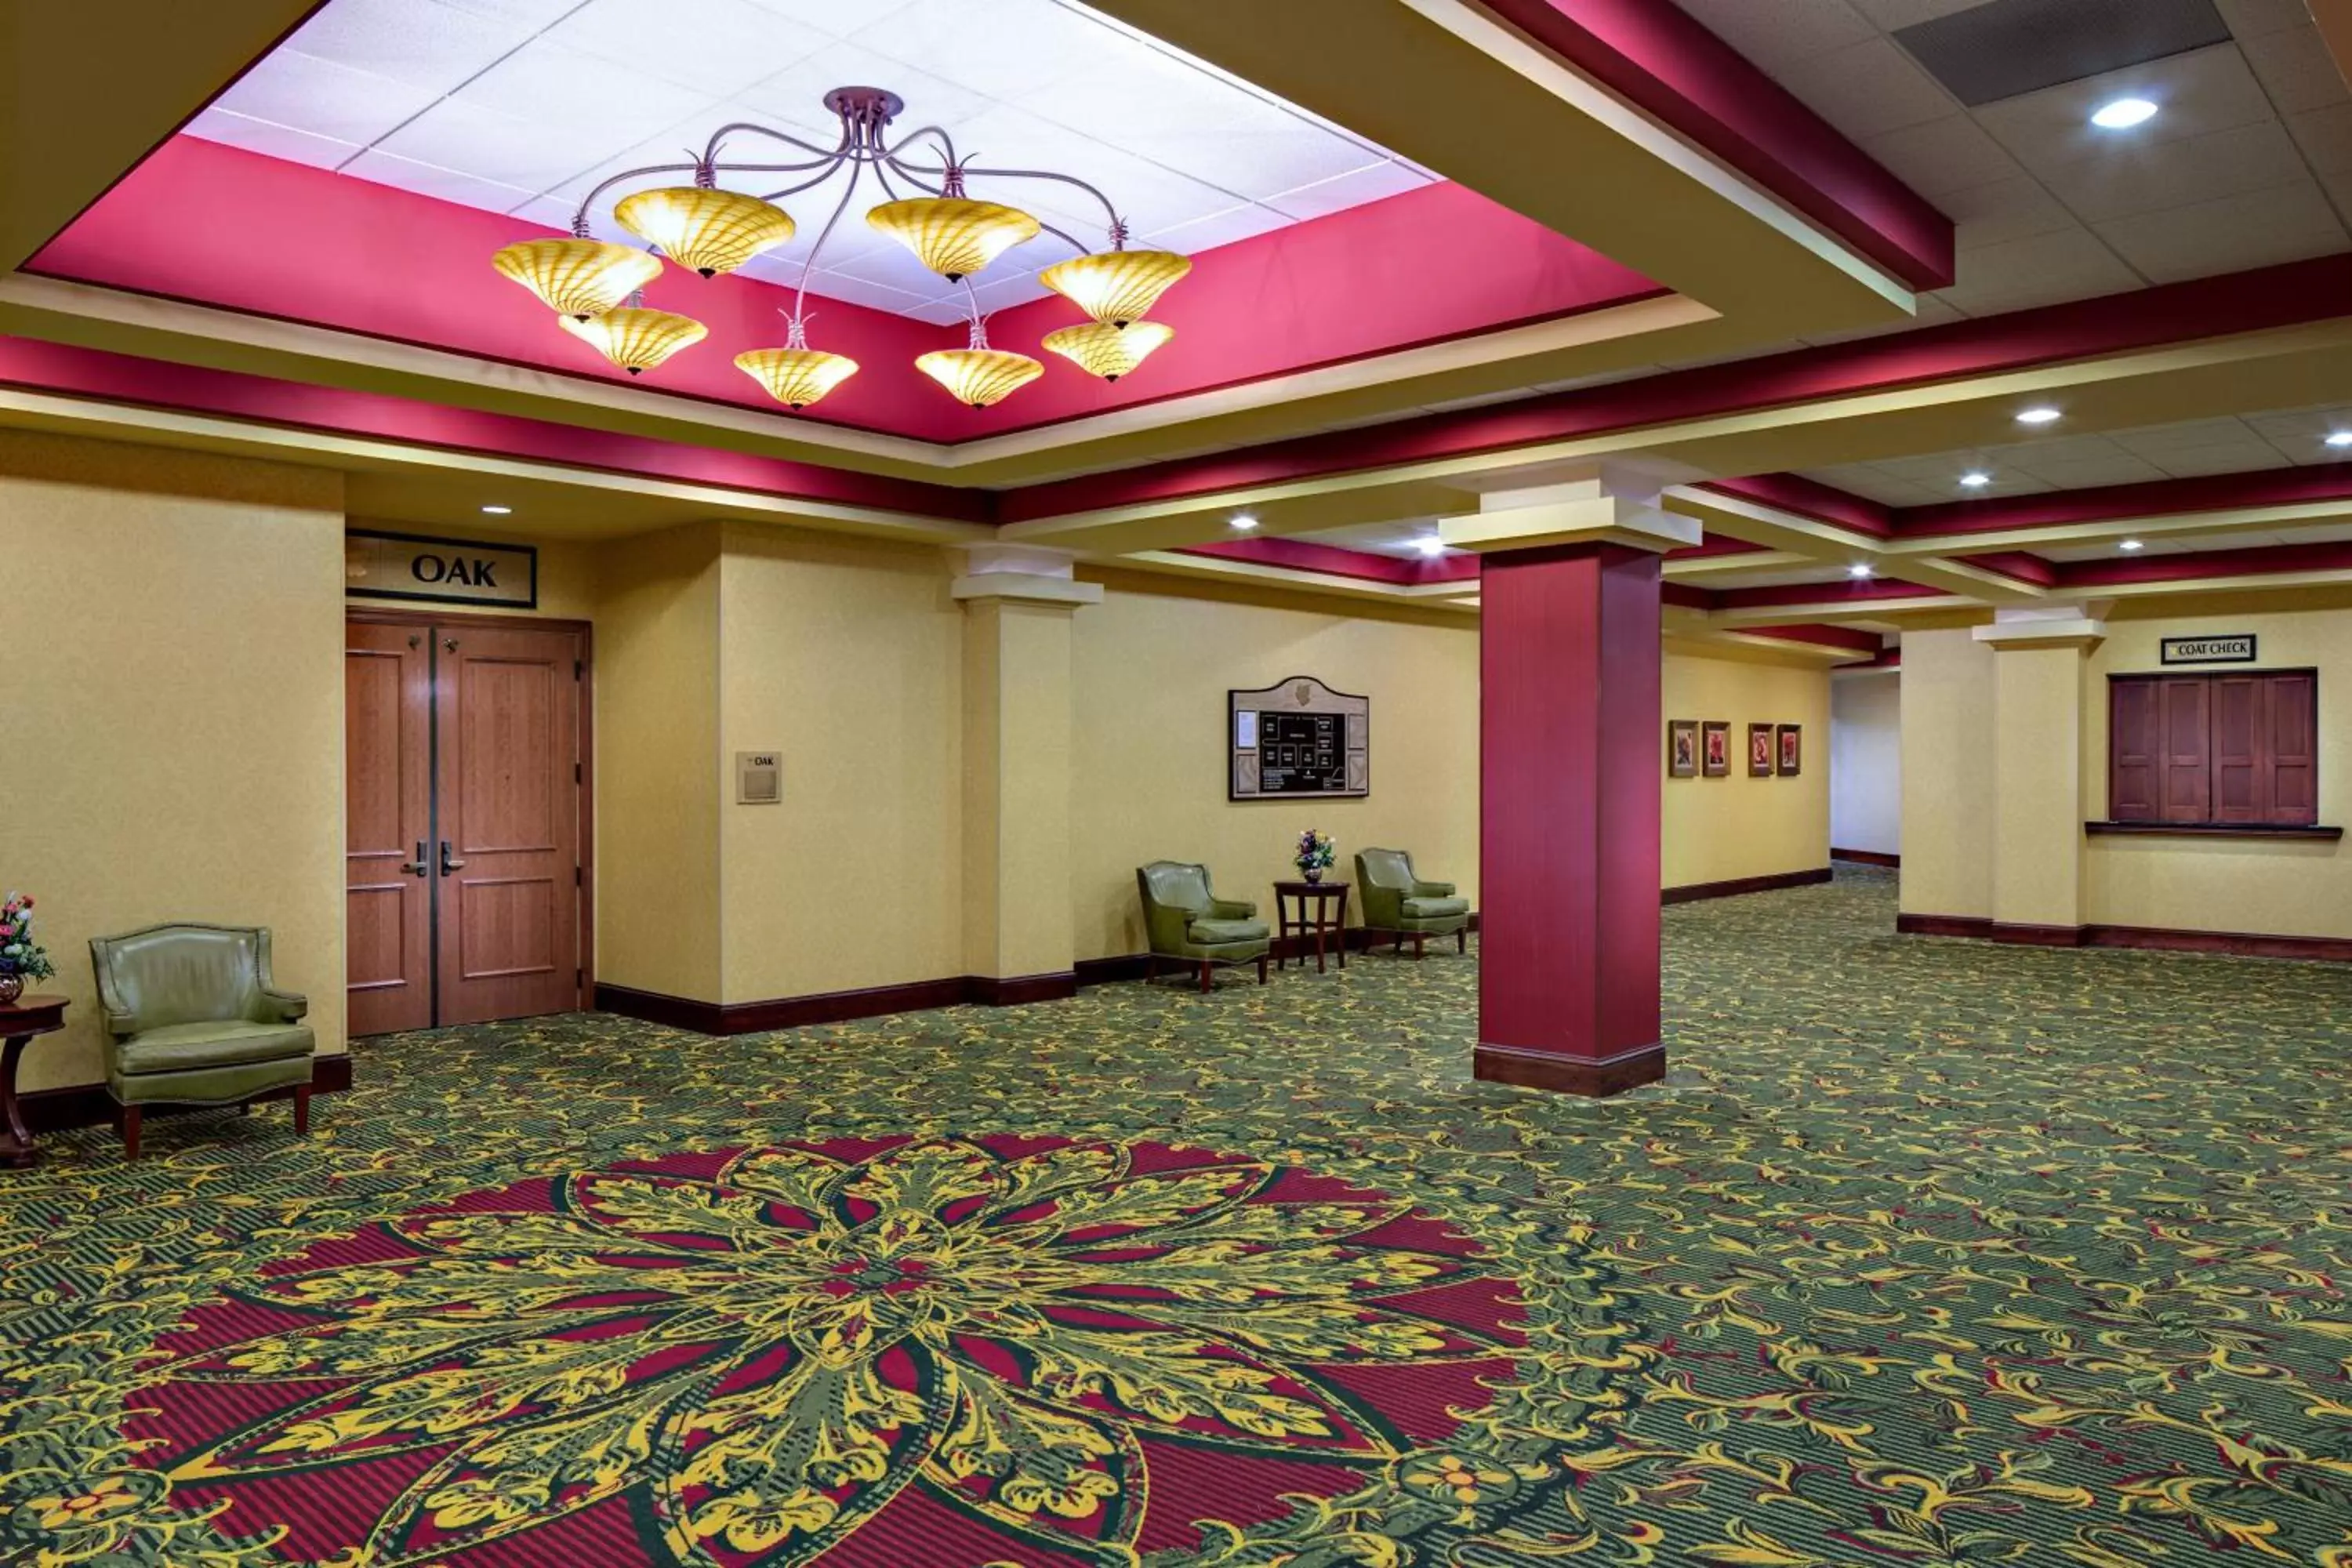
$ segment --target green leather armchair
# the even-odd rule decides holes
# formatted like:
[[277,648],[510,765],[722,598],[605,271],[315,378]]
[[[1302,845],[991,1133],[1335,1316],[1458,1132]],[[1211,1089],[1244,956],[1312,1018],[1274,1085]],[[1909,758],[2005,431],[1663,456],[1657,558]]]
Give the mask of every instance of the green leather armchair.
[[1254,902],[1215,898],[1205,866],[1161,860],[1137,868],[1137,875],[1150,942],[1146,980],[1155,977],[1161,959],[1173,960],[1183,965],[1197,965],[1200,991],[1210,991],[1213,966],[1255,961],[1260,984],[1266,983],[1271,938],[1268,926],[1257,918]]
[[1451,883],[1423,880],[1415,872],[1408,851],[1367,847],[1355,855],[1356,881],[1360,891],[1364,925],[1370,931],[1392,936],[1399,954],[1407,937],[1413,941],[1416,959],[1424,955],[1424,943],[1431,935],[1454,934],[1458,951],[1465,952],[1470,907]]
[[99,994],[110,1039],[106,1084],[116,1103],[127,1158],[138,1156],[142,1109],[150,1104],[240,1105],[292,1091],[297,1134],[307,1134],[315,1037],[300,1021],[307,1012],[307,998],[273,988],[268,930],[174,922],[89,942]]

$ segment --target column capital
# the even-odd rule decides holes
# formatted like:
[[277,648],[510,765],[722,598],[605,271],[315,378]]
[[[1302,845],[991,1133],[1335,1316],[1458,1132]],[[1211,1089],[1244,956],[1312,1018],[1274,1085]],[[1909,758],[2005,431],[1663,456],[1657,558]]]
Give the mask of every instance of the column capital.
[[1099,584],[1076,582],[1074,574],[1076,557],[1072,552],[1031,545],[990,543],[961,547],[962,570],[950,585],[951,597],[967,604],[978,601],[1010,602],[1073,609],[1102,602],[1103,591]]
[[2065,648],[2087,651],[2099,646],[2105,639],[2104,605],[2043,605],[1998,609],[1993,624],[1971,629],[1972,638],[1999,651]]
[[1660,504],[1658,485],[1639,475],[1597,470],[1591,474],[1545,487],[1481,494],[1477,513],[1440,520],[1439,535],[1446,545],[1475,552],[1591,543],[1609,543],[1661,553],[1699,543],[1703,533],[1699,521],[1665,511]]

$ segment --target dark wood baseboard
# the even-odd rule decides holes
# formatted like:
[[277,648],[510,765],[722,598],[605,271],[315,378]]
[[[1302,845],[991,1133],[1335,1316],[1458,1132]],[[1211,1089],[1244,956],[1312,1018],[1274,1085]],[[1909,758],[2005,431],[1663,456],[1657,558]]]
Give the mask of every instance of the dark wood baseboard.
[[1867,850],[1832,847],[1831,854],[1832,860],[1894,868],[1899,868],[1901,858],[1899,854]]
[[[37,1135],[88,1126],[112,1124],[117,1105],[103,1083],[41,1089],[23,1095],[18,1101],[29,1131]],[[315,1095],[349,1092],[352,1083],[352,1060],[348,1053],[316,1057],[311,1087]],[[165,1117],[223,1107],[157,1105],[145,1108],[150,1117]],[[255,1096],[255,1102],[292,1099],[290,1086]]]
[[1801,870],[1737,879],[1664,889],[1661,894],[1661,904],[1668,905],[1793,888],[1832,881],[1834,869],[1825,866]]
[[[1076,966],[1076,981],[1079,988],[1146,979],[1150,956],[1145,952],[1078,960]],[[1392,941],[1392,934],[1359,926],[1346,928],[1344,940],[1350,953],[1367,951],[1376,945],[1385,946]],[[1312,936],[1276,939],[1271,949],[1271,955],[1287,960],[1312,960],[1315,954]],[[1480,915],[1475,910],[1469,916],[1468,930],[1475,933],[1480,930]],[[1181,961],[1168,960],[1169,973],[1181,967]],[[1429,951],[1435,952],[1442,939],[1433,939]]]
[[1899,913],[1895,926],[1899,934],[1983,940],[2017,944],[2150,951],[2316,962],[2352,963],[2352,940],[2097,924],[2072,928],[1996,922],[1984,918]]
[[1481,1043],[1474,1052],[1474,1076],[1479,1080],[1596,1098],[1606,1097],[1664,1078],[1667,1056],[1662,1042],[1603,1059],[1591,1060]]
[[597,984],[593,997],[598,1010],[712,1036],[732,1036],[968,1005],[1009,1005],[1063,999],[1075,995],[1079,979],[1073,972],[1013,977],[955,976],[892,985],[736,1004],[719,1004],[605,984]]

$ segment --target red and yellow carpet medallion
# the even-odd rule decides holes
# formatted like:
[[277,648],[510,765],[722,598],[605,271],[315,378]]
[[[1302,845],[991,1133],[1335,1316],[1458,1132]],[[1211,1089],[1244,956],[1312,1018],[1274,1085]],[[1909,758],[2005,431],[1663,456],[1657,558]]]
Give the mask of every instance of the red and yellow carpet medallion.
[[1454,1509],[1516,1483],[1510,1470],[1441,1447],[1508,1379],[1524,1345],[1517,1297],[1478,1245],[1417,1208],[1295,1165],[1156,1142],[1004,1137],[835,1141],[637,1162],[512,1184],[318,1244],[192,1312],[159,1343],[126,1434],[182,1509],[294,1562],[381,1565],[713,1563],[869,1568],[1090,1565],[1191,1549],[1372,1482]]

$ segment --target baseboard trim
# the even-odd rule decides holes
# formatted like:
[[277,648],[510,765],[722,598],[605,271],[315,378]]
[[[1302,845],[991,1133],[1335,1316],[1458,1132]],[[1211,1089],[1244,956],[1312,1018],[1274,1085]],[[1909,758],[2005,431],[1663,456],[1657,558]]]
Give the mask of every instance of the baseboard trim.
[[[18,1102],[28,1130],[37,1136],[89,1126],[111,1125],[117,1106],[103,1083],[52,1088],[21,1095]],[[316,1057],[311,1086],[315,1095],[347,1093],[352,1086],[352,1059],[347,1053]],[[163,1117],[223,1108],[161,1104],[144,1108],[150,1117]],[[256,1095],[256,1102],[292,1099],[291,1087]]]
[[964,975],[877,987],[725,1005],[601,983],[595,987],[594,1001],[597,1010],[707,1035],[723,1037],[839,1022],[964,1005],[1013,1005],[1063,999],[1075,995],[1078,978],[1072,971],[1011,977]]
[[1833,868],[1826,866],[1801,870],[1667,888],[1661,892],[1661,904],[1668,905],[1781,889],[1828,882],[1833,879]]
[[2314,962],[2352,963],[2352,940],[2098,924],[2065,928],[2000,922],[1981,918],[1904,913],[1897,916],[1897,934],[1990,941],[2013,944],[2119,950],[2137,950]]
[[1900,854],[1866,850],[1832,847],[1830,853],[1832,860],[1894,868],[1899,868],[1901,861]]
[[[1140,981],[1147,977],[1150,954],[1131,953],[1078,960],[1076,965],[1076,983],[1080,989],[1101,984]],[[1392,941],[1392,933],[1351,925],[1345,930],[1344,940],[1349,952],[1360,952]],[[1270,955],[1289,960],[1313,960],[1315,950],[1312,936],[1275,940]],[[1480,914],[1474,910],[1469,915],[1468,930],[1475,933],[1480,930]],[[1163,963],[1171,974],[1183,967],[1183,961],[1170,958]],[[1438,951],[1433,942],[1431,952]]]
[[1604,1058],[1589,1059],[1485,1043],[1476,1045],[1474,1054],[1474,1075],[1478,1080],[1595,1098],[1608,1097],[1664,1078],[1666,1053],[1662,1042]]

